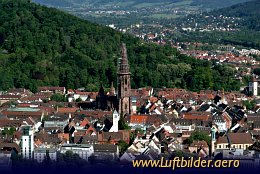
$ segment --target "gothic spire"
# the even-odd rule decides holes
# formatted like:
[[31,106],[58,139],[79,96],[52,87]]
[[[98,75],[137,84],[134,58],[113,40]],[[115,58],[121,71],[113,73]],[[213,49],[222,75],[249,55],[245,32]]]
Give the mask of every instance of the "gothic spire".
[[119,74],[130,74],[129,69],[129,67],[127,55],[127,51],[125,43],[122,43],[121,46],[121,60],[120,65]]
[[110,89],[109,95],[115,95],[115,89],[113,85],[113,81],[112,81]]

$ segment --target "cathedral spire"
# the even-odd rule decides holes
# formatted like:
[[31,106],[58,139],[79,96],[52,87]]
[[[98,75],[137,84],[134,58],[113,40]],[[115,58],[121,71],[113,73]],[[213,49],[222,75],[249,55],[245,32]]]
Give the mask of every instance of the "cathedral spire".
[[109,94],[109,95],[113,96],[111,95],[115,95],[115,87],[114,89],[113,81],[112,81]]
[[118,71],[118,90],[119,108],[119,113],[120,115],[131,114],[131,74],[129,70],[129,65],[127,55],[127,51],[126,46],[123,42],[121,45],[121,60],[118,66],[119,66]]
[[128,59],[127,56],[127,51],[125,43],[122,43],[121,46],[121,60],[119,69],[119,73],[122,74],[130,74],[129,69]]

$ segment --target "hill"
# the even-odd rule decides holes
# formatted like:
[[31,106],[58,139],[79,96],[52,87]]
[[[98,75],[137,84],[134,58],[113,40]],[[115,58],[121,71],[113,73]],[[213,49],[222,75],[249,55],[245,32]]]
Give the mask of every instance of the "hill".
[[[180,26],[184,28],[190,27],[196,30],[188,33],[185,31],[181,31],[177,37],[182,41],[195,42],[200,42],[214,44],[229,44],[243,48],[249,48],[260,49],[260,43],[259,39],[260,35],[260,10],[259,12],[260,4],[259,0],[252,1],[234,5],[229,7],[224,8],[202,13],[203,14],[194,14],[179,18],[175,20],[175,26],[178,27]],[[228,30],[219,30],[220,28],[224,28]],[[194,19],[193,21],[190,19]]]
[[146,86],[163,87],[161,86],[187,88],[191,90],[210,89],[219,89],[234,90],[239,88],[239,84],[233,79],[235,71],[233,68],[225,66],[212,66],[211,62],[197,60],[180,54],[169,45],[163,46],[145,43],[131,36],[117,32],[110,28],[91,23],[66,13],[50,8],[31,3],[27,0],[1,0],[0,7],[0,90],[5,90],[12,87],[24,87],[36,92],[37,86],[43,85],[64,86],[68,88],[72,88],[85,87],[89,90],[96,90],[102,82],[107,88],[112,81],[116,81],[117,59],[120,55],[120,42],[126,43],[132,76],[132,87],[135,88]]
[[230,6],[237,4],[243,3],[251,0],[193,0],[191,4],[197,6],[202,6],[203,8],[218,9]]
[[33,0],[33,2],[34,2],[45,5],[57,7],[68,7],[73,6],[75,2],[74,1],[64,0]]
[[222,15],[232,17],[238,17],[242,19],[242,21],[241,25],[248,28],[249,29],[258,30],[259,32],[260,28],[260,9],[259,11],[260,6],[260,2],[259,0],[255,0],[253,1],[247,2],[235,5],[225,8],[214,11],[210,14],[215,15]]
[[32,1],[37,2],[46,5],[57,7],[67,7],[83,5],[89,5],[94,7],[105,6],[119,6],[124,7],[130,9],[142,7],[156,7],[159,5],[167,7],[172,6],[176,6],[176,5],[183,8],[188,8],[192,6],[203,8],[216,9],[230,6],[236,4],[246,2],[251,0],[54,0],[56,1],[50,0],[34,0]]

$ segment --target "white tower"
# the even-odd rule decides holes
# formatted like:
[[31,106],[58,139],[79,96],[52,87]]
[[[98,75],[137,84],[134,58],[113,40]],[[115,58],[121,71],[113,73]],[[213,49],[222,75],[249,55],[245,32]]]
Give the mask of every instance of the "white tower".
[[211,132],[211,155],[214,155],[215,149],[216,135],[217,129],[215,125],[212,125]]
[[114,109],[113,116],[113,125],[109,131],[110,132],[118,132],[118,123],[120,118],[118,112],[115,110]]
[[259,86],[260,82],[259,79],[258,79],[254,76],[253,75],[252,80],[253,81],[249,82],[249,92],[254,96],[258,96],[259,92]]
[[23,158],[29,159],[33,159],[34,145],[34,133],[32,127],[28,126],[24,126],[26,127],[22,127],[22,139],[21,144],[22,142],[21,146],[23,147],[21,147],[22,153]]

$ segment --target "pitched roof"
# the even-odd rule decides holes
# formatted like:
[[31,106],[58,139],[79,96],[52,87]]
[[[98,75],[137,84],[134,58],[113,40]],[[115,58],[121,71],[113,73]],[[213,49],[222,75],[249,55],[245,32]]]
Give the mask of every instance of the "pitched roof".
[[208,147],[208,145],[206,141],[202,140],[203,141],[197,141],[195,139],[189,147]]
[[218,138],[217,142],[218,144],[223,143],[238,144],[253,144],[253,141],[251,136],[250,133],[228,133],[227,136],[221,137]]
[[22,121],[20,120],[14,120],[4,119],[0,119],[0,127],[16,127],[14,128],[19,127],[20,127],[22,123]]
[[149,115],[131,115],[130,118],[130,123],[141,124],[145,124],[147,122],[148,116]]
[[19,152],[20,152],[20,148],[18,144],[14,143],[0,143],[0,150],[7,148],[13,148],[17,150]]
[[42,87],[38,87],[38,91],[43,91],[48,90],[52,91],[57,90],[61,90],[61,91],[65,90],[65,87],[52,87],[48,86],[44,86]]
[[19,95],[11,95],[7,94],[5,95],[0,95],[0,99],[19,99],[23,96]]
[[71,108],[67,108],[61,107],[62,108],[58,108],[58,113],[74,113],[80,108],[74,108],[76,107]]

